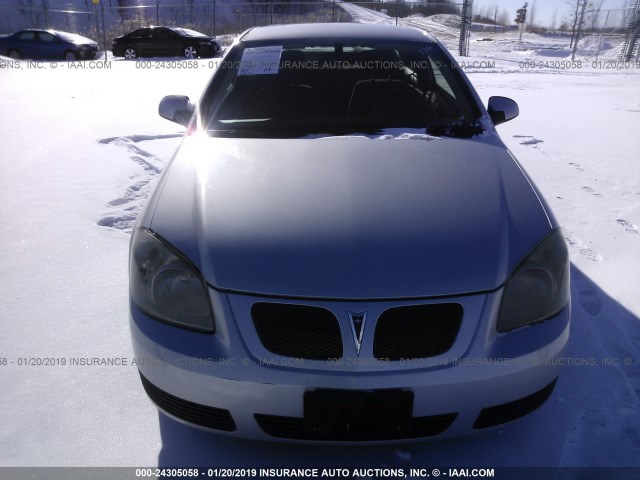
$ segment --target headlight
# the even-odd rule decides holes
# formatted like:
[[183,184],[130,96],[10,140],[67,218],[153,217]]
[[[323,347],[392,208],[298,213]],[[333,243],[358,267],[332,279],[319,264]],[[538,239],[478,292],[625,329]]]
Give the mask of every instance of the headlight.
[[134,232],[130,254],[130,291],[134,303],[147,314],[157,319],[174,325],[213,334],[214,328],[213,318],[207,289],[197,269],[190,262],[162,240],[146,229],[139,229]]
[[569,283],[570,271],[568,253],[566,244],[560,229],[555,229],[533,249],[514,271],[505,286],[497,327],[499,332],[505,332],[546,320],[558,314],[567,304],[569,300]]

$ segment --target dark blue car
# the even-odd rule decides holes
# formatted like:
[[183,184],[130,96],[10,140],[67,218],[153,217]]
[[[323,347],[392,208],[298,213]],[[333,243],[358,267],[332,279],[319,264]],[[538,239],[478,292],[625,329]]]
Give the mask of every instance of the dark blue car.
[[22,58],[55,60],[59,59],[70,60],[92,59],[96,57],[98,50],[98,45],[95,41],[79,35],[62,31],[33,29],[20,31],[9,35],[0,36],[0,54],[17,59]]

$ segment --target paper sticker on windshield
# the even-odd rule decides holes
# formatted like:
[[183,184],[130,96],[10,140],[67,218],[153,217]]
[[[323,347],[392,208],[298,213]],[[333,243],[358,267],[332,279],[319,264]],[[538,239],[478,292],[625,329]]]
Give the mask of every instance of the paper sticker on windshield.
[[266,46],[262,47],[246,48],[243,53],[238,70],[237,76],[248,75],[277,74],[279,70],[279,64],[283,46]]

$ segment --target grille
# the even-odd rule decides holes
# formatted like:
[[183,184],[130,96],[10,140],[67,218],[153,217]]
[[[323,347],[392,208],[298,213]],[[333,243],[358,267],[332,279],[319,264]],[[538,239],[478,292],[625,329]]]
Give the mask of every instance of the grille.
[[160,389],[153,384],[141,374],[140,375],[144,389],[153,402],[161,409],[174,416],[187,422],[208,428],[226,431],[236,431],[236,426],[232,417],[228,410],[207,406],[191,402],[174,396]]
[[268,303],[257,303],[252,306],[252,316],[259,338],[266,349],[275,354],[289,357],[324,360],[331,358],[340,358],[343,354],[341,334],[336,317],[328,310],[317,307],[299,305]]
[[492,407],[484,408],[481,412],[474,424],[475,429],[487,428],[506,423],[526,415],[532,412],[541,406],[550,396],[555,386],[556,380],[541,390],[531,395],[515,401]]
[[432,416],[413,417],[410,430],[401,433],[369,431],[351,432],[347,433],[326,431],[321,433],[311,432],[305,428],[305,422],[303,418],[257,414],[253,415],[262,430],[269,435],[277,438],[318,441],[370,441],[393,440],[420,438],[434,436],[442,433],[450,427],[457,417],[457,413]]
[[463,307],[458,304],[429,304],[391,308],[385,311],[378,320],[375,332],[373,355],[377,358],[395,360],[432,357],[447,352],[454,343],[461,325],[463,314]]

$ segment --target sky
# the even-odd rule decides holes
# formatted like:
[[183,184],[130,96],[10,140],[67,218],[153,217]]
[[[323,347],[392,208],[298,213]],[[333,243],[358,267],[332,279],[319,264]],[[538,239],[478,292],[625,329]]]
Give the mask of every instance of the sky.
[[[570,8],[565,0],[527,0],[529,4],[529,10],[535,2],[535,22],[543,25],[547,25],[551,24],[555,11],[557,11],[557,22],[561,22],[562,18],[568,16]],[[475,0],[474,3],[474,11],[477,11],[485,6],[490,6],[497,5],[506,8],[514,19],[516,10],[522,7],[526,0]],[[605,0],[601,9],[619,9],[625,6],[625,0]]]

